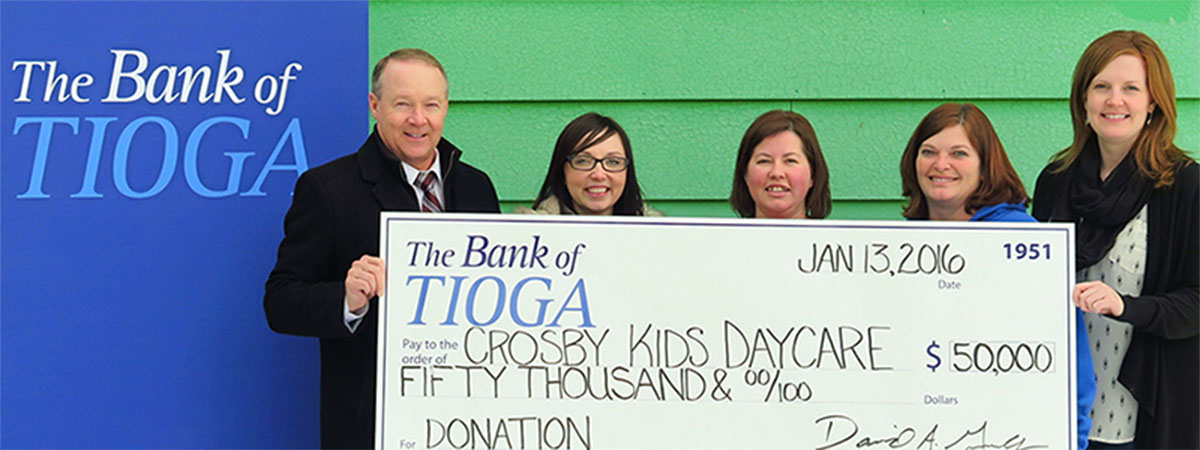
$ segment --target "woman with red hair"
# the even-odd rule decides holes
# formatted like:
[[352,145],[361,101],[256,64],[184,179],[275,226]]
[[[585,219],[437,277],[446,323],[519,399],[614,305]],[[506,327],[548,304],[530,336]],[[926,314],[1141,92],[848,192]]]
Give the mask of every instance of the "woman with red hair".
[[1075,67],[1069,102],[1075,136],[1070,146],[1055,154],[1036,182],[1033,215],[1041,221],[1075,222],[1077,280],[1072,299],[1085,313],[1099,389],[1093,411],[1092,446],[1096,448],[1200,448],[1200,388],[1200,292],[1200,167],[1173,143],[1176,131],[1176,105],[1173,79],[1164,53],[1151,38],[1137,31],[1113,31],[1090,43]]

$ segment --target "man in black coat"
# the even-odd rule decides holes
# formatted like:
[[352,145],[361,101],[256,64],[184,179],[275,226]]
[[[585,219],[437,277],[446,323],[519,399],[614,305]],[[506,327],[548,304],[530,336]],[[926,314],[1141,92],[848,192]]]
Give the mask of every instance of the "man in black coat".
[[441,64],[431,55],[418,49],[402,49],[387,55],[374,66],[369,108],[378,125],[358,151],[306,172],[297,180],[292,205],[284,220],[285,235],[279,247],[277,261],[266,284],[264,307],[269,326],[276,332],[321,338],[321,444],[323,448],[368,448],[374,446],[377,315],[375,302],[384,289],[384,264],[378,255],[380,211],[478,212],[499,213],[498,199],[493,185],[485,173],[458,160],[462,152],[441,137],[448,101],[448,82]]

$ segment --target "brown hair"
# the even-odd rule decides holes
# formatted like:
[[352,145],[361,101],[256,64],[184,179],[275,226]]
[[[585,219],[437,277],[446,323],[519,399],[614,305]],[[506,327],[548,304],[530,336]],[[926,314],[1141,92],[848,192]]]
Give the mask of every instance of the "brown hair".
[[553,196],[557,200],[560,211],[568,211],[573,214],[577,214],[573,200],[566,186],[564,168],[572,157],[614,135],[618,136],[625,153],[627,163],[625,184],[622,195],[613,205],[613,215],[644,215],[644,208],[641,191],[637,181],[633,155],[628,136],[623,128],[611,118],[593,112],[589,112],[578,117],[570,122],[559,135],[552,154],[548,171],[538,196],[533,203],[534,209]]
[[371,92],[379,97],[381,87],[379,81],[382,73],[389,61],[420,61],[436,68],[449,83],[444,68],[434,56],[424,50],[415,48],[406,48],[393,51],[378,61],[375,65],[372,73],[371,86]]
[[967,213],[972,214],[983,207],[1003,203],[1026,205],[1029,198],[1000,141],[990,121],[982,111],[973,104],[946,103],[929,112],[919,124],[908,142],[900,162],[903,193],[910,200],[902,215],[907,218],[929,218],[928,204],[918,182],[915,164],[921,145],[931,137],[952,126],[963,125],[971,144],[980,156],[980,179],[978,188],[968,198],[964,206]]
[[1085,105],[1088,87],[1097,74],[1120,55],[1132,55],[1141,58],[1145,67],[1147,87],[1151,102],[1156,108],[1149,116],[1151,123],[1146,125],[1133,143],[1132,150],[1136,164],[1142,174],[1156,182],[1156,187],[1170,186],[1174,180],[1175,170],[1191,159],[1174,144],[1177,115],[1174,84],[1169,65],[1163,52],[1151,38],[1141,32],[1119,30],[1108,33],[1092,42],[1082,54],[1075,68],[1071,87],[1070,106],[1074,132],[1073,144],[1053,155],[1051,161],[1058,164],[1054,172],[1061,172],[1074,163],[1087,142],[1095,137],[1095,131],[1088,125]]
[[765,139],[778,133],[786,131],[795,133],[801,139],[802,149],[810,166],[812,186],[806,196],[806,214],[808,218],[820,219],[828,216],[832,208],[829,184],[829,173],[819,145],[815,131],[809,121],[799,114],[790,111],[774,110],[761,115],[752,123],[743,136],[736,160],[730,201],[732,209],[742,217],[755,217],[756,207],[745,181],[745,174],[754,149]]

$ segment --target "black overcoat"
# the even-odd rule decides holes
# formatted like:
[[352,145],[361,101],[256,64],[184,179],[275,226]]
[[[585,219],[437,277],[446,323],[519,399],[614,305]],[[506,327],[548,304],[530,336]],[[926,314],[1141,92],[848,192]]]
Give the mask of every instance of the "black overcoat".
[[[292,204],[284,220],[285,235],[279,247],[276,264],[267,281],[264,307],[269,327],[276,332],[320,338],[321,359],[320,394],[321,447],[326,448],[371,448],[374,440],[377,319],[377,299],[371,299],[368,312],[353,334],[345,325],[343,313],[345,276],[351,264],[365,254],[378,256],[380,215],[381,211],[419,211],[419,205],[413,187],[407,183],[398,162],[390,160],[376,130],[356,152],[307,171],[297,180]],[[446,212],[499,213],[496,189],[485,173],[460,161],[461,151],[443,138],[438,144],[439,162],[443,179],[443,196]]]

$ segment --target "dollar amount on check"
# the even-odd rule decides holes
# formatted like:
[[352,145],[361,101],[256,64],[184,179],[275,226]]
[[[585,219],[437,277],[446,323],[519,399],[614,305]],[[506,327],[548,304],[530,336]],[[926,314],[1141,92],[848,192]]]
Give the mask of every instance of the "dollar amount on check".
[[383,448],[485,449],[712,448],[1066,449],[1075,446],[1074,313],[1068,297],[1073,283],[1073,229],[1064,225],[535,217],[394,213],[381,218],[381,252],[388,264],[387,287],[380,309],[376,445]]

